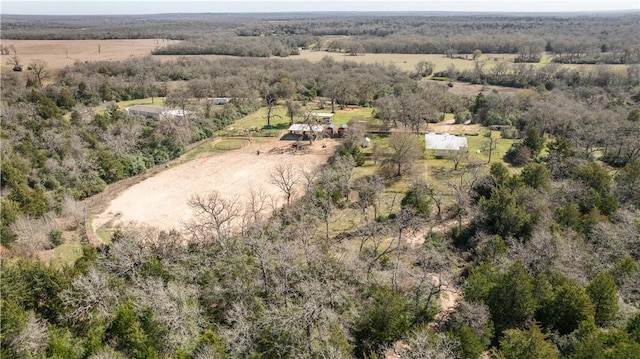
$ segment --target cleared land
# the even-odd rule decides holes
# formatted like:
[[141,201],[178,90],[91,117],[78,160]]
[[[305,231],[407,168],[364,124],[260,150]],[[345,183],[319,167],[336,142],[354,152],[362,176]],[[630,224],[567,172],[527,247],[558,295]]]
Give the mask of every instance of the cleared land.
[[[269,174],[279,164],[289,165],[296,169],[310,169],[324,164],[340,143],[338,140],[326,139],[316,141],[305,151],[292,152],[276,150],[268,153],[275,148],[290,147],[294,141],[281,141],[276,138],[252,143],[238,150],[230,151],[220,155],[207,155],[168,169],[127,189],[111,202],[107,209],[94,218],[93,225],[94,231],[103,228],[117,228],[122,225],[131,224],[142,226],[153,226],[164,230],[179,229],[192,218],[193,214],[187,203],[193,195],[205,195],[215,190],[228,199],[237,196],[242,202],[251,190],[260,190],[276,199],[279,206],[285,202],[282,191],[268,182]],[[257,155],[259,149],[261,154]]]
[[[60,69],[73,64],[77,61],[116,61],[134,57],[150,55],[151,51],[157,47],[165,46],[176,41],[160,39],[105,40],[3,40],[1,45],[14,47],[17,55],[25,69],[32,60],[39,59],[44,60],[50,69]],[[12,55],[3,55],[1,62],[3,71],[11,71],[11,66],[7,66],[7,61]]]

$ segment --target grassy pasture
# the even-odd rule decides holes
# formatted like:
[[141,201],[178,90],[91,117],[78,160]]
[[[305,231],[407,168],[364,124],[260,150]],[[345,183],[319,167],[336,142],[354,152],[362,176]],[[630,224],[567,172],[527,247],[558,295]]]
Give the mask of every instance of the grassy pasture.
[[[458,58],[451,59],[442,54],[367,54],[355,56],[343,53],[320,51],[301,50],[299,55],[291,56],[284,59],[305,59],[311,61],[316,62],[327,56],[339,61],[353,61],[359,63],[393,65],[401,69],[408,71],[414,71],[417,63],[421,61],[427,61],[435,64],[434,72],[445,71],[450,64],[454,64],[458,70],[472,70],[474,65],[470,55],[468,59]],[[488,54],[480,57],[480,61],[486,61],[488,66],[502,61],[513,62],[513,54]]]

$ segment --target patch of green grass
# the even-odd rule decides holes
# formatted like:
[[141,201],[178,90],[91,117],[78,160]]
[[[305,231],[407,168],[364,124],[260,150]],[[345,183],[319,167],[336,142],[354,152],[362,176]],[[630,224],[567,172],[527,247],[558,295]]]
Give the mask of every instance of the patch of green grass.
[[214,144],[215,149],[220,150],[234,150],[239,149],[247,145],[249,141],[242,139],[227,139],[218,142]]
[[154,97],[152,102],[152,98],[149,97],[149,98],[129,100],[127,101],[123,101],[117,102],[118,106],[121,108],[125,108],[130,107],[136,105],[145,105],[164,106],[165,97]]
[[[265,106],[256,111],[234,122],[229,128],[241,129],[254,128],[258,128],[262,129],[267,123],[266,115],[268,110]],[[272,110],[271,125],[275,127],[279,127],[286,126],[287,129],[290,120],[286,113],[286,108],[283,106],[275,106]]]
[[72,266],[83,254],[82,250],[82,246],[79,241],[68,241],[54,249],[54,253],[50,261],[50,265],[55,268],[61,268],[65,266]]
[[180,163],[187,162],[194,159],[195,158],[199,155],[203,153],[213,152],[212,151],[212,149],[211,140],[207,140],[190,150],[182,156],[182,159],[178,162]]
[[113,229],[102,227],[101,227],[96,230],[96,233],[103,243],[110,245],[112,242],[112,238],[114,231]]
[[337,110],[334,115],[331,122],[337,125],[341,125],[349,122],[353,118],[373,119],[373,113],[374,109],[367,107],[354,107],[349,109],[341,110]]
[[[153,97],[153,103],[151,98],[139,99],[115,102],[119,109],[124,109],[136,105],[145,105],[164,106],[165,97]],[[104,112],[111,103],[104,103],[94,108],[94,113],[100,113]]]

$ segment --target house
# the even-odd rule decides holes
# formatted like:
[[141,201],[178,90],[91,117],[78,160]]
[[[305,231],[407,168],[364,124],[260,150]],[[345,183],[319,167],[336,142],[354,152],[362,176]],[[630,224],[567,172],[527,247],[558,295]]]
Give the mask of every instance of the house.
[[223,97],[218,97],[214,98],[207,98],[207,100],[206,100],[208,105],[223,105],[229,102],[230,100],[229,98]]
[[147,119],[151,119],[158,120],[163,117],[183,117],[190,112],[187,111],[170,109],[159,106],[145,105],[136,105],[124,109],[125,113],[132,116],[142,117]]
[[465,150],[465,152],[468,148],[468,142],[466,137],[453,135],[446,133],[441,134],[431,133],[427,133],[425,136],[426,149],[434,151],[437,157],[442,157],[447,153],[452,151]]

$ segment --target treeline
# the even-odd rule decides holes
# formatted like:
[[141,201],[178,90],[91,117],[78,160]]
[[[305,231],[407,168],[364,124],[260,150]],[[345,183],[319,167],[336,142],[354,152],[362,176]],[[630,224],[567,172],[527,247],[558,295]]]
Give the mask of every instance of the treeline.
[[[358,53],[393,53],[470,55],[478,49],[483,53],[500,53],[519,54],[522,62],[538,62],[543,51],[551,53],[555,62],[583,64],[587,63],[628,64],[640,62],[639,43],[635,35],[639,16],[633,13],[619,14],[548,16],[505,16],[497,15],[453,16],[436,16],[418,13],[412,16],[389,13],[375,16],[370,14],[354,15],[300,14],[296,16],[286,16],[282,14],[238,15],[234,17],[212,14],[120,16],[98,17],[34,17],[3,16],[1,27],[4,39],[94,39],[161,38],[190,41],[185,45],[172,45],[156,50],[158,54],[214,54],[244,56],[283,56],[295,53],[295,48],[306,47],[323,50],[350,52],[355,44],[363,49]],[[346,41],[335,40],[335,36],[346,37]]]
[[452,80],[456,80],[478,84],[488,84],[519,88],[532,88],[543,87],[550,90],[558,86],[581,87],[614,87],[618,86],[633,87],[640,84],[640,66],[636,64],[622,68],[618,68],[607,65],[596,66],[592,68],[580,69],[573,69],[555,64],[550,64],[539,66],[528,64],[511,64],[503,62],[497,63],[489,68],[488,63],[476,61],[472,70],[457,71],[453,65],[447,71],[435,72],[434,77],[446,77]]
[[[214,34],[198,39],[172,44],[153,50],[151,54],[158,55],[206,55],[210,54],[221,55],[227,55],[247,57],[268,57],[272,56],[285,57],[299,54],[298,46],[299,42],[292,38],[276,37],[263,38],[243,37],[236,37]],[[302,42],[303,48],[308,42],[308,40]]]

